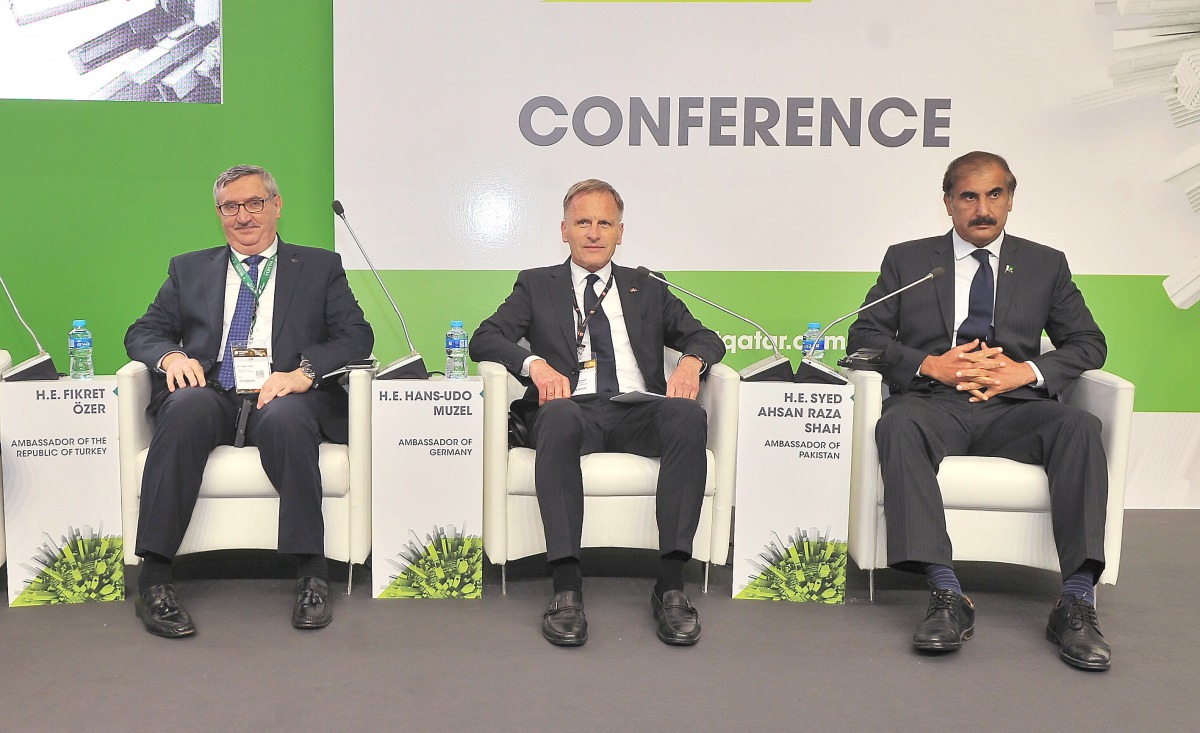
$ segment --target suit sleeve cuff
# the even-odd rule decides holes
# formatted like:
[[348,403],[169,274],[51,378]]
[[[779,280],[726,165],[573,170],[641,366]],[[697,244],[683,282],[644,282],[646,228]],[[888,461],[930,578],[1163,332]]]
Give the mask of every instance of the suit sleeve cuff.
[[542,357],[532,354],[525,359],[522,365],[520,373],[520,377],[529,377],[531,364],[536,360],[544,360]]

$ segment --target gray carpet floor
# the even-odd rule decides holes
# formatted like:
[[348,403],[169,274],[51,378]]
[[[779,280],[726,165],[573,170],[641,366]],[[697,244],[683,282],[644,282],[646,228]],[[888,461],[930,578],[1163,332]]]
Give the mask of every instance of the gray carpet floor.
[[876,572],[876,601],[868,603],[866,573],[852,570],[848,603],[841,606],[733,601],[729,567],[713,569],[709,594],[699,593],[700,568],[690,568],[691,594],[701,614],[704,638],[694,648],[669,648],[656,640],[648,600],[655,564],[653,553],[609,550],[591,552],[583,559],[590,641],[576,650],[553,648],[539,637],[540,613],[551,592],[540,557],[509,564],[507,595],[501,595],[498,569],[489,566],[481,601],[372,600],[367,569],[357,567],[353,595],[336,597],[334,624],[321,632],[295,632],[288,623],[292,599],[287,567],[270,552],[214,553],[180,560],[178,590],[200,629],[194,638],[168,641],[145,634],[130,602],[0,610],[0,730],[5,731],[621,731],[928,731],[1200,731],[1200,607],[1194,558],[1200,511],[1129,511],[1119,584],[1100,588],[1100,626],[1115,649],[1112,671],[1087,673],[1064,665],[1042,632],[1059,583],[1055,573],[979,562],[960,566],[959,575],[977,607],[977,636],[958,653],[935,657],[916,654],[908,643],[928,600],[923,579],[890,571]]

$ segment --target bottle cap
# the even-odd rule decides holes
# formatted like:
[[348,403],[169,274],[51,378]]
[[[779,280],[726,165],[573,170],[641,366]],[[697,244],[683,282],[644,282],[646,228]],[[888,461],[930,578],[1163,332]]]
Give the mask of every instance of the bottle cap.
[[73,321],[73,326],[77,328],[81,328],[87,325],[85,320],[78,319]]
[[808,329],[814,329],[818,330],[821,328],[821,324],[818,322],[812,322],[808,323]]
[[460,320],[451,320],[451,328],[462,328],[464,323]]

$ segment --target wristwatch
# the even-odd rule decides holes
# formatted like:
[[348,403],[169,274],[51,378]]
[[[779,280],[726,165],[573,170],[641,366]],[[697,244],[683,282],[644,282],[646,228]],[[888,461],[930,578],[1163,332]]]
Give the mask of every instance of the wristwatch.
[[299,367],[302,374],[313,382],[313,386],[315,386],[317,382],[317,375],[315,369],[310,361],[306,358],[302,357]]

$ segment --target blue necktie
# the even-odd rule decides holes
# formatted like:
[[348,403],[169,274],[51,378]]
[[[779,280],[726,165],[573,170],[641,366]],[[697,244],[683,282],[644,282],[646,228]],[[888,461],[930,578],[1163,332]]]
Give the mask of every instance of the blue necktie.
[[[238,294],[219,374],[219,381],[226,390],[234,389],[234,366],[232,354],[232,344],[240,342],[243,346],[249,339],[253,319],[256,308],[254,294],[243,281]],[[264,257],[260,255],[252,255],[242,260],[248,267],[249,278],[257,284],[258,278],[258,266]]]
[[962,344],[977,339],[990,343],[994,338],[993,316],[994,310],[994,278],[989,259],[991,254],[985,249],[980,248],[970,254],[980,263],[969,289],[968,314],[958,329],[957,343]]
[[597,305],[599,300],[594,288],[599,281],[599,277],[591,273],[587,279],[584,292],[584,313],[595,310],[588,323],[592,353],[597,362],[597,393],[615,393],[619,391],[615,361],[615,353],[612,340],[610,323],[601,306]]

